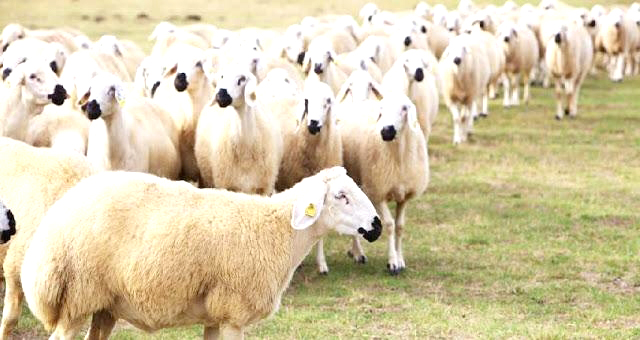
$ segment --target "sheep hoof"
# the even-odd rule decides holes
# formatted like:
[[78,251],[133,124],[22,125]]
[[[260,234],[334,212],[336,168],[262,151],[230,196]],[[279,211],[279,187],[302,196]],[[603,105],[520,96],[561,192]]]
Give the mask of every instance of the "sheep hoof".
[[556,114],[555,119],[559,121],[562,120],[562,117],[558,115],[557,116]]
[[388,271],[390,275],[395,276],[399,274],[401,270],[398,266],[394,264],[389,264],[388,262],[387,267]]
[[479,113],[479,117],[483,118],[487,118],[488,117],[488,113]]
[[571,115],[570,114],[570,110],[568,108],[564,110],[564,114],[567,116]]
[[320,270],[319,273],[320,275],[327,276],[328,274],[328,269],[326,270]]
[[367,262],[367,257],[364,255],[362,255],[355,258],[355,262],[359,264],[366,264]]

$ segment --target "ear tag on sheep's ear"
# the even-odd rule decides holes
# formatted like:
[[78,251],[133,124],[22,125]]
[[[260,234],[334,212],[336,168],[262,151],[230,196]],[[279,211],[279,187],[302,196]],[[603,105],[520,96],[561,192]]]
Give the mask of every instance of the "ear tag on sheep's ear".
[[125,103],[125,99],[123,98],[121,99],[119,99],[118,102],[120,106],[120,107],[124,107]]
[[316,209],[313,203],[310,203],[306,209],[305,210],[305,215],[310,217],[314,217],[316,214]]

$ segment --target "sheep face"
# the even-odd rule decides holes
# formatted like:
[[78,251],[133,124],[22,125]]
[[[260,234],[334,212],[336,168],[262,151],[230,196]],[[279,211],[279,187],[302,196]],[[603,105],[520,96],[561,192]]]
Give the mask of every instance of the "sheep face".
[[517,32],[514,26],[510,25],[504,25],[499,28],[498,34],[498,38],[502,43],[503,49],[507,57],[511,56],[513,54],[518,36]]
[[162,78],[162,67],[158,64],[156,62],[152,56],[147,56],[142,62],[138,68],[136,72],[135,80],[134,81],[140,89],[144,90],[144,95],[148,97],[153,98]]
[[366,23],[371,23],[373,19],[374,16],[379,13],[379,9],[376,4],[372,3],[368,3],[363,6],[359,12],[359,17]]
[[413,81],[421,82],[424,78],[426,69],[429,67],[428,63],[425,58],[423,58],[422,52],[418,50],[409,50],[401,55],[402,64],[404,68],[407,75],[408,79],[413,79]]
[[1,201],[0,203],[0,243],[5,243],[10,240],[11,236],[15,235],[16,231],[16,222],[12,213]]
[[323,39],[316,39],[310,46],[304,61],[303,68],[305,73],[309,73],[313,66],[313,72],[319,75],[323,74],[326,70],[331,62],[333,62],[335,58],[335,53],[329,42],[328,42]]
[[25,38],[25,30],[21,25],[17,24],[9,24],[3,29],[2,34],[2,52],[5,52],[11,43],[17,40]]
[[48,63],[53,72],[59,75],[66,63],[67,57],[67,53],[65,47],[58,43],[50,43],[44,53],[45,53],[44,58]]
[[337,96],[337,100],[340,102],[344,101],[350,93],[354,102],[360,102],[369,99],[371,93],[380,100],[382,97],[381,86],[373,79],[369,73],[363,70],[355,70],[343,85]]
[[215,92],[216,94],[212,104],[216,103],[223,108],[232,105],[237,108],[238,108],[245,104],[251,107],[255,107],[256,97],[256,91],[257,81],[255,76],[248,70],[244,70],[236,68],[229,68],[220,75]]
[[559,46],[562,47],[562,46],[566,46],[567,42],[567,36],[568,28],[565,24],[561,26],[552,32],[554,33],[552,34],[550,39],[553,39],[553,42]]
[[373,62],[377,64],[380,62],[383,52],[382,38],[375,36],[370,36],[365,39],[358,48],[359,53],[364,57],[370,58]]
[[281,57],[283,57],[294,63],[303,64],[305,54],[303,33],[301,26],[296,24],[289,27],[286,31],[283,38],[283,44]]
[[103,35],[93,44],[93,48],[98,51],[106,54],[113,55],[117,57],[123,57],[122,51],[122,47],[120,45],[120,43],[115,36],[111,35]]
[[[381,222],[372,203],[352,179],[346,174],[346,170],[340,166],[320,171],[319,173],[303,180],[299,185],[303,186],[302,194],[293,204],[291,226],[297,230],[302,230],[313,226],[323,229],[332,228],[342,234],[353,235],[362,235],[367,241],[372,242],[378,239],[382,231]],[[327,230],[320,230],[321,234]]]
[[50,66],[40,61],[30,61],[28,60],[24,63],[19,65],[11,74],[7,79],[10,87],[19,86],[23,87],[22,96],[28,101],[38,105],[45,105],[51,103],[58,105],[62,105],[64,101],[68,96],[66,91],[63,86],[59,84],[59,80],[56,74],[51,70]]
[[449,62],[453,65],[453,69],[456,70],[460,68],[466,61],[470,55],[470,49],[465,42],[458,39],[454,39],[446,49],[442,56],[442,61]]
[[89,119],[94,120],[102,117],[106,119],[110,117],[116,112],[120,110],[120,107],[124,106],[125,100],[124,88],[121,82],[116,76],[109,74],[99,74],[91,80],[89,88],[80,99],[77,104],[80,107],[86,112]]
[[415,106],[408,97],[403,94],[395,93],[384,97],[380,103],[380,111],[377,124],[377,128],[380,132],[383,141],[388,142],[395,140],[396,136],[407,126],[412,130],[420,132],[420,128],[417,119],[417,114]]
[[414,10],[415,15],[424,19],[430,19],[432,16],[432,10],[431,6],[424,2],[419,2],[416,6]]
[[453,11],[449,12],[445,18],[445,28],[451,32],[454,33],[458,33],[460,29],[461,23],[460,13]]
[[327,122],[328,118],[330,118],[333,109],[334,97],[332,90],[327,84],[320,82],[314,82],[309,84],[305,90],[304,107],[297,124],[303,124],[306,115],[307,119],[307,130],[312,135],[319,134],[324,124],[332,124],[336,122],[331,121]]

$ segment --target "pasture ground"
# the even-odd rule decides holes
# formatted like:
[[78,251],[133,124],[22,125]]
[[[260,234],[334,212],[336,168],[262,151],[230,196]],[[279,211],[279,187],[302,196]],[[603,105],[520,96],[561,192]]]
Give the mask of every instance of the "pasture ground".
[[[396,278],[386,274],[386,235],[377,242],[365,245],[369,263],[357,266],[345,254],[351,240],[333,234],[326,243],[330,275],[318,276],[313,255],[307,258],[284,297],[279,313],[249,329],[249,338],[497,338],[640,338],[640,208],[640,78],[613,85],[604,75],[589,78],[582,90],[578,119],[554,120],[555,106],[552,89],[533,88],[531,105],[503,110],[500,99],[491,102],[489,118],[478,121],[472,142],[458,147],[451,145],[451,115],[442,108],[429,147],[432,179],[427,193],[409,205],[404,254],[409,268]],[[204,20],[229,29],[247,26],[285,27],[307,15],[330,13],[357,13],[363,1],[290,2],[279,0],[222,1],[186,0],[178,2],[144,0],[124,5],[117,1],[13,1],[0,1],[0,27],[12,21],[40,27],[67,25],[81,29],[94,38],[107,33],[134,40],[149,48],[146,38],[157,21],[171,19],[181,25],[186,14],[201,14]],[[149,335],[122,324],[113,338],[118,339],[200,339],[202,327],[166,330]],[[43,329],[25,307],[17,333],[20,338],[45,338]],[[381,7],[396,10],[413,7],[413,1],[376,1]],[[143,12],[152,17],[148,20],[134,18]],[[573,2],[590,7],[594,1]]]

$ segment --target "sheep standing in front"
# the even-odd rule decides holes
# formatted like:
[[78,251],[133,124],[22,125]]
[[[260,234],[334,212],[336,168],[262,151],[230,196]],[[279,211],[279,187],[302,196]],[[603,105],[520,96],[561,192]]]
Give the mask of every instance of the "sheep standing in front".
[[[394,92],[387,94],[379,103],[378,111],[341,116],[341,129],[343,137],[343,152],[345,160],[350,159],[348,172],[361,187],[374,204],[383,221],[383,225],[389,235],[388,246],[388,271],[395,276],[406,267],[402,249],[402,237],[405,224],[405,213],[408,201],[423,194],[427,187],[429,179],[429,163],[426,142],[417,117],[416,108],[408,97],[401,93]],[[397,203],[395,221],[387,204],[392,201]]]
[[373,205],[342,168],[331,168],[305,179],[289,190],[268,198],[219,190],[201,190],[182,182],[173,182],[146,174],[116,172],[100,174],[81,182],[53,206],[43,221],[26,253],[22,271],[22,282],[30,309],[48,330],[53,330],[52,339],[73,339],[89,316],[93,315],[92,331],[86,338],[108,338],[117,320],[122,319],[146,331],[196,324],[204,325],[204,339],[243,339],[245,327],[275,313],[279,308],[282,296],[297,268],[316,242],[331,230],[350,235],[361,235],[371,243],[379,237],[382,227]]
[[202,111],[196,131],[195,152],[197,163],[200,170],[202,187],[224,188],[233,191],[266,195],[270,195],[274,190],[282,157],[282,137],[269,112],[265,112],[257,103],[256,89],[257,85],[256,77],[246,68],[230,67],[221,73],[215,92],[215,97],[211,104]]
[[547,70],[555,80],[555,92],[557,104],[556,115],[556,119],[560,120],[565,115],[576,116],[578,111],[578,104],[579,92],[583,82],[591,68],[593,60],[593,49],[591,39],[588,33],[584,27],[573,22],[566,21],[558,26],[547,44],[545,58]]
[[[87,91],[80,99],[78,106],[86,106],[85,110],[90,120],[102,118],[106,124],[109,139],[105,141],[92,135],[89,136],[89,144],[97,143],[108,145],[109,169],[145,172],[172,179],[178,179],[181,167],[179,151],[179,132],[176,128],[169,114],[158,105],[148,98],[132,96],[128,97],[121,81],[116,77],[110,74],[103,73],[93,78]],[[95,159],[96,155],[88,155],[88,157]]]
[[488,61],[486,55],[482,50],[483,45],[472,40],[470,35],[462,35],[454,38],[443,54],[439,64],[440,74],[442,78],[442,84],[443,98],[452,115],[454,131],[453,138],[453,144],[459,144],[467,140],[473,126],[473,112],[477,110],[477,101],[484,95],[490,78]]
[[528,105],[530,98],[530,75],[532,71],[538,64],[540,58],[539,53],[539,47],[534,32],[524,25],[510,22],[505,22],[499,26],[497,35],[503,43],[503,47],[506,57],[505,75],[503,83],[504,87],[504,99],[503,104],[506,108],[512,105],[519,106],[519,96],[520,76],[524,85],[523,101]]
[[93,171],[85,158],[77,154],[44,148],[36,148],[15,140],[7,138],[0,138],[0,196],[3,202],[11,208],[16,221],[17,233],[7,245],[0,248],[0,257],[3,264],[3,271],[5,286],[4,301],[0,331],[0,339],[5,340],[9,338],[11,332],[17,324],[22,308],[23,295],[20,280],[20,274],[24,253],[31,240],[32,236],[48,208],[81,179],[90,175]]

